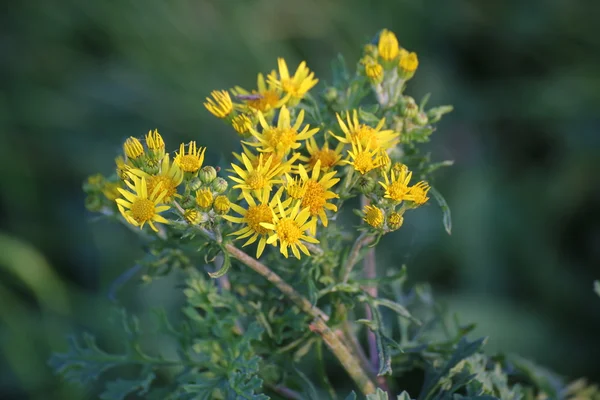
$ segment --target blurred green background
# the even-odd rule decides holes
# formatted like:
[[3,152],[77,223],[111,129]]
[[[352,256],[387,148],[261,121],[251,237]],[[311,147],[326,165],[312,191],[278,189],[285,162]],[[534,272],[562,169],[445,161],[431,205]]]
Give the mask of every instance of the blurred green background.
[[[208,161],[224,165],[237,142],[236,134],[209,114],[201,104],[211,89],[255,85],[256,73],[276,67],[276,56],[284,56],[292,66],[304,59],[324,82],[330,76],[329,61],[340,51],[351,63],[358,59],[361,46],[384,26],[396,32],[402,46],[419,53],[420,69],[407,90],[417,99],[432,91],[431,105],[454,104],[455,111],[444,119],[430,146],[434,159],[455,159],[455,166],[438,174],[436,184],[453,211],[453,235],[445,235],[438,207],[427,206],[410,216],[402,230],[385,238],[378,250],[379,267],[407,262],[412,280],[432,282],[439,298],[466,321],[478,322],[477,334],[489,336],[488,350],[520,353],[571,378],[585,376],[600,382],[600,300],[592,291],[592,281],[600,276],[600,186],[598,177],[600,156],[600,37],[598,29],[599,2],[434,0],[412,1],[305,0],[294,2],[269,0],[101,2],[25,0],[4,5],[0,17],[0,273],[0,398],[69,399],[85,398],[84,393],[59,381],[45,365],[52,349],[64,349],[66,334],[81,327],[103,333],[109,302],[106,295],[110,283],[142,254],[133,236],[122,227],[95,221],[83,208],[82,180],[95,172],[110,173],[122,140],[158,128],[173,149],[182,140],[196,140],[209,147]],[[135,291],[134,304],[147,307],[171,301],[173,285],[161,283]]]

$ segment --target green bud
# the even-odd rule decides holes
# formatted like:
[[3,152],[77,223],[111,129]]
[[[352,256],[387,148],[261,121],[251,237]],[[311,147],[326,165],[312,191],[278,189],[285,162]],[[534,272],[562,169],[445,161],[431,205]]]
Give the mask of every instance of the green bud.
[[364,194],[368,194],[372,192],[376,189],[376,185],[375,181],[371,178],[367,176],[363,176],[361,177],[360,177],[357,183],[357,187],[360,193]]
[[407,96],[403,99],[405,100],[401,108],[402,115],[407,118],[413,118],[418,114],[419,110],[419,108],[413,98]]
[[101,210],[102,208],[102,202],[101,198],[97,195],[93,194],[95,195],[88,195],[85,200],[85,205],[86,209],[92,212],[97,212]]
[[211,186],[214,191],[220,194],[220,193],[224,193],[227,189],[228,188],[228,184],[226,180],[222,178],[218,178],[214,179]]
[[415,123],[420,126],[424,126],[427,125],[428,121],[428,119],[427,114],[426,114],[423,112],[419,112],[414,118]]
[[145,172],[151,175],[155,175],[159,173],[160,171],[160,165],[158,161],[158,160],[152,158],[146,157],[144,157],[144,161],[140,168]]
[[183,197],[180,204],[185,209],[190,209],[196,206],[196,201],[195,197],[190,195],[187,195]]
[[205,166],[200,170],[199,175],[198,175],[201,181],[206,184],[209,184],[214,181],[217,176],[217,172],[215,168],[211,166]]
[[194,178],[189,182],[188,186],[191,191],[195,191],[201,188],[202,186],[202,181],[198,178]]
[[338,97],[338,92],[336,88],[334,87],[327,87],[324,92],[323,95],[324,99],[329,103],[332,103],[336,101]]

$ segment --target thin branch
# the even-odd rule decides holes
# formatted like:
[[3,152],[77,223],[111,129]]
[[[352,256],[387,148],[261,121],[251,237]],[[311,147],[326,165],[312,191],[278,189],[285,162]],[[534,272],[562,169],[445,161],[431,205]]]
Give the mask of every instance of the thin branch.
[[285,386],[281,385],[266,385],[269,389],[273,391],[283,397],[294,400],[302,400],[303,398],[301,394]]
[[360,260],[360,252],[363,247],[369,245],[375,239],[371,236],[365,232],[358,236],[352,248],[349,256],[344,267],[342,278],[342,282],[346,283],[349,278],[353,268]]

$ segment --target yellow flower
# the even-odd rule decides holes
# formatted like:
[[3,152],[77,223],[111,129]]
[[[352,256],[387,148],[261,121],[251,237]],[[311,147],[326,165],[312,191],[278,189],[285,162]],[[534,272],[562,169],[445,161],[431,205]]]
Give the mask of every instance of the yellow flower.
[[398,55],[399,51],[399,44],[397,39],[394,33],[386,29],[383,29],[380,34],[378,45],[378,51],[379,55],[383,60],[387,61],[391,61],[395,59]]
[[188,148],[188,154],[185,153],[185,145],[183,142],[180,146],[179,153],[177,153],[175,158],[175,162],[184,172],[191,173],[196,173],[202,166],[204,159],[205,152],[206,148],[202,147],[197,148],[196,141],[190,141]]
[[379,183],[385,190],[385,198],[389,198],[396,202],[400,202],[404,200],[413,200],[407,197],[409,190],[408,185],[412,176],[412,174],[404,164],[400,166],[398,176],[395,175],[395,168],[392,168],[389,179],[387,173],[384,174],[385,183],[379,181]]
[[300,141],[306,140],[317,132],[319,128],[310,129],[309,125],[305,125],[303,129],[299,131],[304,119],[304,110],[300,111],[293,126],[291,123],[289,111],[286,106],[282,106],[278,119],[277,126],[270,126],[265,119],[262,113],[258,113],[259,120],[262,127],[262,132],[258,132],[255,128],[250,128],[250,132],[259,142],[243,142],[251,146],[258,147],[258,150],[262,152],[274,153],[281,157],[293,149],[298,149],[301,145]]
[[207,109],[210,112],[214,115],[219,118],[226,118],[233,110],[233,105],[232,101],[228,92],[224,90],[218,91],[211,91],[212,98],[207,97],[204,105]]
[[208,208],[212,205],[213,201],[213,195],[210,189],[205,188],[197,191],[196,192],[196,202],[199,207],[204,208]]
[[400,228],[402,226],[403,222],[403,215],[399,213],[394,211],[389,215],[388,220],[388,227],[392,230],[396,230]]
[[193,208],[192,209],[188,209],[184,211],[183,217],[188,224],[193,225],[198,224],[201,220],[201,216],[197,210]]
[[125,142],[123,146],[124,151],[128,159],[132,160],[136,160],[144,154],[144,149],[142,144],[137,138],[133,137],[129,137]]
[[243,228],[230,234],[238,237],[235,239],[248,239],[241,247],[247,246],[259,240],[257,250],[256,257],[259,258],[263,252],[267,241],[268,236],[272,234],[273,230],[263,227],[262,223],[273,224],[273,214],[274,210],[277,205],[277,201],[280,197],[281,191],[276,194],[270,202],[269,199],[269,190],[263,190],[258,197],[258,203],[250,194],[244,193],[242,194],[248,205],[246,209],[234,203],[231,204],[231,208],[242,217],[224,216],[226,220],[239,224],[245,224]]
[[[265,156],[269,156],[269,155],[273,158],[272,165],[281,165],[282,169],[281,174],[283,174],[292,170],[294,166],[293,165],[295,161],[301,158],[300,154],[294,152],[291,157],[284,161],[283,159],[283,155],[272,153],[268,154],[264,153],[255,154],[250,150],[242,143],[243,154],[249,159],[252,166],[257,167],[260,160],[260,154],[264,154]],[[244,162],[241,154],[233,152],[233,156],[240,162],[242,163]]]
[[122,156],[117,156],[115,159],[116,168],[117,176],[122,180],[126,179],[127,177],[127,172],[131,167]]
[[[328,190],[339,182],[340,178],[334,178],[336,171],[323,174],[319,180],[320,170],[320,161],[317,161],[310,176],[302,165],[299,166],[299,174],[301,181],[297,183],[302,188],[301,207],[308,209],[311,217],[310,226],[310,231],[314,236],[316,233],[317,219],[321,220],[322,224],[326,227],[328,223],[327,215],[325,210],[330,210],[337,213],[337,207],[333,204],[327,202],[328,200],[340,197],[335,193]],[[287,175],[288,181],[292,179]],[[288,187],[288,194],[290,192]]]
[[164,141],[162,137],[159,133],[157,129],[153,131],[149,131],[145,138],[146,144],[150,152],[155,158],[160,159],[165,156],[165,145]]
[[365,75],[369,78],[370,82],[376,84],[382,82],[384,74],[383,68],[381,64],[379,64],[376,60],[369,56],[362,59],[361,62],[364,66]]
[[117,190],[121,187],[119,182],[106,182],[103,187],[102,190],[103,195],[110,201],[115,201],[120,195],[119,190]]
[[237,98],[244,101],[248,107],[254,111],[259,111],[265,114],[269,113],[271,110],[279,108],[287,102],[290,96],[289,94],[282,98],[282,92],[280,87],[276,84],[277,80],[275,71],[272,71],[268,76],[268,85],[262,73],[259,73],[257,79],[257,86],[258,90],[253,90],[250,92],[238,86],[232,89],[233,94],[237,96]]
[[311,157],[301,157],[300,160],[307,162],[309,168],[312,169],[318,161],[321,161],[321,170],[327,171],[335,166],[339,165],[342,157],[341,153],[345,144],[339,142],[335,149],[330,149],[328,143],[326,143],[321,147],[318,146],[314,137],[310,137],[306,143],[306,148],[310,156]]
[[228,196],[222,195],[218,195],[215,199],[213,203],[213,208],[216,213],[221,215],[226,214],[227,214],[231,207],[231,203],[227,197]]
[[406,194],[406,199],[411,201],[418,205],[422,205],[426,203],[429,199],[427,196],[430,187],[428,183],[424,181],[421,181],[416,184],[410,187],[407,196]]
[[314,79],[314,72],[311,72],[304,61],[302,61],[296,70],[293,76],[290,76],[286,61],[282,58],[278,58],[279,80],[270,75],[268,78],[270,83],[278,87],[279,87],[297,101],[303,98],[308,91],[318,83],[318,79]]
[[159,172],[155,175],[151,175],[139,169],[130,169],[129,173],[137,176],[138,177],[144,177],[147,183],[148,190],[151,194],[157,186],[161,187],[160,191],[165,191],[166,193],[163,201],[166,203],[170,202],[174,196],[177,196],[177,188],[183,181],[184,174],[180,167],[175,163],[170,163],[169,155],[167,153],[163,158],[161,163]]
[[125,180],[126,184],[133,192],[122,189],[118,189],[123,197],[115,200],[119,210],[126,221],[132,225],[141,227],[142,229],[146,221],[155,232],[159,231],[153,223],[161,223],[168,224],[169,222],[159,214],[171,208],[166,205],[159,205],[165,196],[166,192],[158,185],[153,192],[148,193],[146,181],[144,177],[138,177],[135,175],[129,175],[130,180]]
[[400,54],[399,67],[403,72],[408,73],[414,73],[418,67],[419,64],[417,54],[413,52],[409,52],[405,49],[401,49]]
[[380,149],[369,150],[362,147],[361,142],[352,142],[352,149],[347,152],[352,161],[348,160],[343,161],[344,164],[352,165],[354,169],[363,175],[372,170],[381,166],[383,162],[383,160],[380,154]]
[[370,205],[366,205],[363,210],[364,215],[363,220],[370,225],[375,228],[379,228],[383,225],[384,219],[383,211],[379,208],[375,206]]
[[240,189],[245,192],[258,194],[265,189],[270,191],[273,184],[282,182],[280,176],[285,168],[282,164],[274,162],[271,154],[267,159],[262,153],[258,157],[258,163],[254,167],[246,154],[241,154],[242,160],[245,170],[238,165],[232,164],[233,170],[238,176],[230,176],[230,179],[237,183],[233,188]]
[[353,142],[360,142],[363,149],[377,149],[379,148],[388,149],[396,145],[399,141],[399,133],[389,130],[381,130],[385,123],[385,118],[381,119],[375,128],[360,123],[357,110],[353,110],[351,119],[350,112],[346,112],[346,122],[341,118],[339,114],[336,114],[339,125],[346,137],[340,137],[330,132],[330,134],[343,143],[349,144]]
[[232,119],[232,125],[238,134],[242,135],[248,133],[253,124],[250,118],[244,114],[240,114],[238,115]]
[[260,226],[273,232],[265,243],[276,246],[279,241],[280,252],[287,258],[288,256],[288,247],[290,247],[294,256],[300,260],[300,250],[309,257],[310,253],[303,242],[314,243],[319,243],[318,239],[305,235],[305,232],[310,226],[310,222],[307,222],[310,217],[310,212],[308,208],[300,210],[300,203],[298,202],[292,207],[284,207],[279,196],[277,199],[278,212],[272,212],[273,223],[260,222]]

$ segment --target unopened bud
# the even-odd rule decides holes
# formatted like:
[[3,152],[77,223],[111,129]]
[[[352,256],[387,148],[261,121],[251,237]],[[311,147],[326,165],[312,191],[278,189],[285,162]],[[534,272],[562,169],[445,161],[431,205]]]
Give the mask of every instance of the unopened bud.
[[415,123],[420,126],[424,126],[428,124],[428,117],[426,113],[422,112],[418,112],[416,116],[414,118]]
[[417,105],[412,97],[405,97],[404,99],[405,101],[402,106],[401,111],[402,111],[402,115],[407,118],[412,118],[416,116],[419,111],[419,109]]
[[230,209],[231,205],[230,201],[227,197],[223,195],[220,195],[215,198],[213,205],[213,208],[216,213],[222,215],[226,214]]
[[188,186],[191,191],[195,191],[200,189],[202,186],[202,181],[197,177],[192,179],[191,179],[188,184]]
[[190,209],[196,206],[196,200],[193,196],[189,195],[185,195],[181,200],[181,206],[185,209]]
[[323,95],[324,99],[329,103],[332,103],[336,101],[338,97],[338,92],[336,88],[334,87],[327,87],[324,92]]
[[368,194],[374,191],[376,187],[376,185],[375,181],[371,178],[367,176],[361,176],[358,181],[357,184],[358,189],[360,193],[364,194]]
[[218,193],[223,193],[227,190],[228,186],[228,184],[226,180],[220,177],[213,180],[211,186],[214,191]]
[[210,189],[201,189],[196,192],[196,202],[199,207],[204,208],[208,208],[212,205],[213,201],[213,197],[212,193]]
[[400,228],[402,226],[403,222],[403,215],[397,212],[392,212],[388,217],[388,226],[390,230],[396,230]]
[[211,166],[204,166],[200,171],[198,176],[201,181],[206,184],[210,184],[216,178],[217,174],[217,172],[215,168]]

